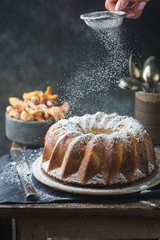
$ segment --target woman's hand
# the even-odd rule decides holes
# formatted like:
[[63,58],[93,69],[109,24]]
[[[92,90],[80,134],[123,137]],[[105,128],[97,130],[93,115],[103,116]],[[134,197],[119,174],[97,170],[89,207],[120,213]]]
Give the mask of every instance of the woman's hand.
[[[135,19],[140,17],[144,8],[146,4],[149,0],[106,0],[105,5],[106,9],[110,11],[115,11],[122,10],[126,12],[126,16],[127,18],[131,18]],[[126,6],[129,4],[129,7]]]

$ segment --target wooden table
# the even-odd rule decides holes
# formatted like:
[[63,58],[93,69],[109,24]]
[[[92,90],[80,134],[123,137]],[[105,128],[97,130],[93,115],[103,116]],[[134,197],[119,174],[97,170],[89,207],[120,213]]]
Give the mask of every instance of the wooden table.
[[[39,240],[68,237],[73,238],[108,238],[119,239],[123,238],[142,239],[160,239],[160,199],[152,199],[144,201],[127,199],[125,200],[120,199],[118,200],[106,200],[100,204],[96,203],[78,204],[80,203],[70,203],[66,204],[62,203],[42,204],[0,204],[0,218],[16,218],[16,224],[17,240]],[[160,160],[160,149],[157,147],[156,152],[158,160]]]

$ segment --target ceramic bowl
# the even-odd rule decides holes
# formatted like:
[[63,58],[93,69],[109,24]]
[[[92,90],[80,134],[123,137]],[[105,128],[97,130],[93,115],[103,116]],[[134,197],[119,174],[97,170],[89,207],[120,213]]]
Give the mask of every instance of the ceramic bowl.
[[39,147],[44,145],[44,139],[47,132],[47,131],[51,125],[55,123],[55,121],[46,121],[42,122],[34,121],[30,122],[19,120],[9,117],[8,113],[6,113],[5,116],[5,130],[7,138],[12,141],[18,143],[33,147]]

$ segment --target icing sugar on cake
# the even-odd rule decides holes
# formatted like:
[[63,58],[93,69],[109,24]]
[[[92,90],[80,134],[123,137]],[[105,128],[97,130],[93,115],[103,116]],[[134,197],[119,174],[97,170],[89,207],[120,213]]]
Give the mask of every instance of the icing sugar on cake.
[[51,126],[46,135],[45,144],[41,166],[47,174],[67,183],[94,186],[121,186],[139,181],[151,175],[156,171],[157,167],[153,145],[150,136],[144,128],[138,121],[131,117],[117,115],[116,113],[108,115],[104,113],[98,112],[93,115],[87,114],[80,117],[75,116],[68,119],[61,120],[55,124]]

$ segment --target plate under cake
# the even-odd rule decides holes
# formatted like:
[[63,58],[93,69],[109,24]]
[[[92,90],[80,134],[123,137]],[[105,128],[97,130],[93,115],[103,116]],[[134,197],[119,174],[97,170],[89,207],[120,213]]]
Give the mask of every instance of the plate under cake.
[[41,156],[33,163],[32,167],[32,171],[35,178],[42,183],[52,188],[59,190],[73,193],[91,195],[118,195],[129,194],[143,191],[151,188],[159,184],[160,184],[160,164],[158,165],[158,169],[155,174],[154,176],[143,179],[140,183],[134,184],[129,185],[131,186],[124,186],[115,188],[99,187],[83,186],[72,184],[67,184],[62,181],[58,180],[55,178],[49,176],[41,167],[42,156]]

